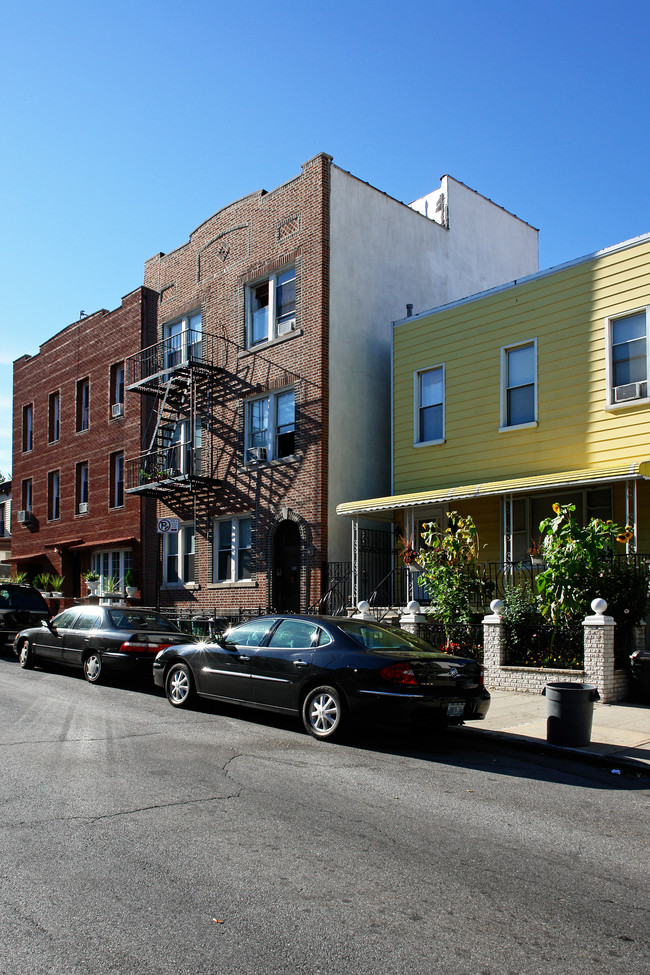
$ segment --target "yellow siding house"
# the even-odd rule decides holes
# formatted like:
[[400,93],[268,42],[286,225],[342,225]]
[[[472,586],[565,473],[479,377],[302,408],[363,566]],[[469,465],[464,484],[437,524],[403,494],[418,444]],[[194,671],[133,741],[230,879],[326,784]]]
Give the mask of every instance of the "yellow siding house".
[[395,322],[393,336],[392,496],[341,503],[338,514],[352,516],[355,525],[392,521],[401,533],[417,542],[421,524],[435,519],[443,524],[450,509],[472,515],[479,529],[485,562],[525,563],[541,520],[550,515],[553,502],[576,503],[576,516],[585,521],[593,515],[632,525],[635,533],[628,550],[650,553],[650,398],[649,394],[650,242],[649,234],[495,289]]

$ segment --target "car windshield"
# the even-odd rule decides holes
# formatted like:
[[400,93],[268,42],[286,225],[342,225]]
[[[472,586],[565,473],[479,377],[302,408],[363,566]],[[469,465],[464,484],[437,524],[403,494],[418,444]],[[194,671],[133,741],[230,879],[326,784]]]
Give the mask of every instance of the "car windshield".
[[23,589],[10,589],[4,587],[0,589],[0,608],[6,608],[29,610],[33,610],[41,612],[47,609],[43,599],[38,592],[27,587]]
[[400,630],[362,621],[347,620],[337,623],[338,628],[365,649],[394,650],[412,650],[425,651],[431,653],[435,652],[432,646],[419,638]]
[[146,629],[158,631],[176,631],[180,632],[174,624],[157,613],[152,611],[121,609],[109,609],[107,614],[112,626],[117,629]]

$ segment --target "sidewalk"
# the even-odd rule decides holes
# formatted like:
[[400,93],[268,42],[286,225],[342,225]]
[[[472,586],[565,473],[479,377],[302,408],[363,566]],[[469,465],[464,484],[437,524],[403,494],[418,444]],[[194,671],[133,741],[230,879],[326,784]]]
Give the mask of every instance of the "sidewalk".
[[606,758],[612,762],[630,764],[650,772],[650,706],[629,703],[617,704],[605,704],[595,703],[590,745],[578,748],[571,748],[546,744],[546,698],[542,695],[488,688],[493,699],[486,719],[480,722],[469,722],[464,726],[467,730],[492,734],[537,746],[541,745],[577,756],[582,754]]

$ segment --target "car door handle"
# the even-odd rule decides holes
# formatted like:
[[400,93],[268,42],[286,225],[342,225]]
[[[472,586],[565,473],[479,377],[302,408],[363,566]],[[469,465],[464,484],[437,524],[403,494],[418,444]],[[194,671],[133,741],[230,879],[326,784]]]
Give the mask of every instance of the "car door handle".
[[298,659],[293,661],[294,666],[299,667],[304,667],[308,666],[308,662],[301,659]]
[[250,661],[250,656],[243,655],[239,655],[239,659],[242,661]]

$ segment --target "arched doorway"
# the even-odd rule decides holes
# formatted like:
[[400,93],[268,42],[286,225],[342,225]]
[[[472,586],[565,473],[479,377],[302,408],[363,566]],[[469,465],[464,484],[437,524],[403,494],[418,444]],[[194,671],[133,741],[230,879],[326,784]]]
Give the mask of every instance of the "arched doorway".
[[280,612],[300,612],[300,534],[298,525],[289,519],[280,522],[275,532],[273,544],[273,608]]

